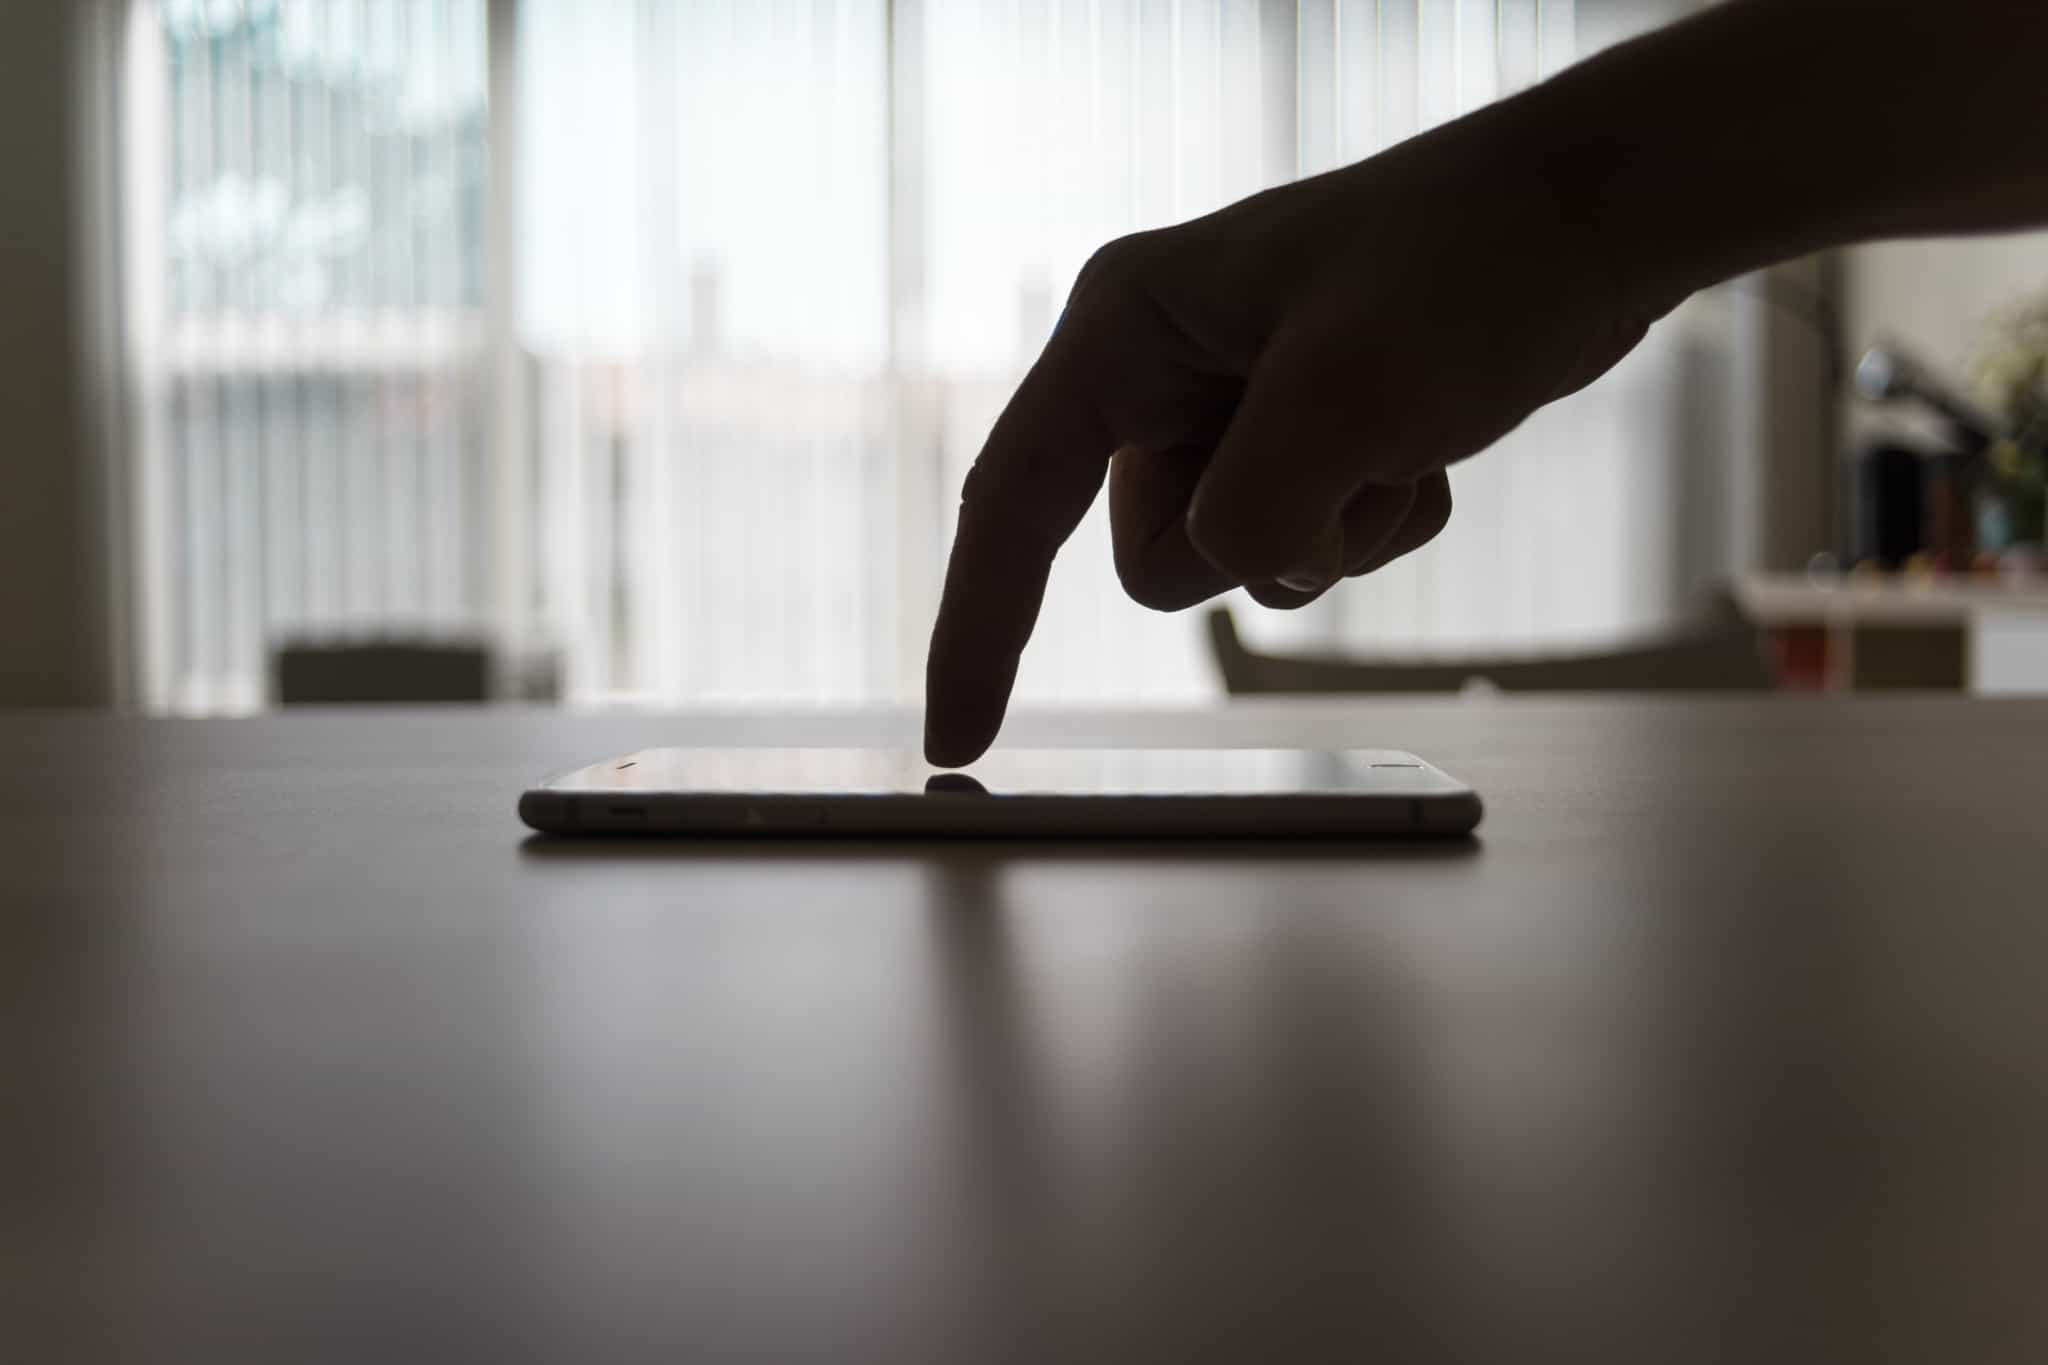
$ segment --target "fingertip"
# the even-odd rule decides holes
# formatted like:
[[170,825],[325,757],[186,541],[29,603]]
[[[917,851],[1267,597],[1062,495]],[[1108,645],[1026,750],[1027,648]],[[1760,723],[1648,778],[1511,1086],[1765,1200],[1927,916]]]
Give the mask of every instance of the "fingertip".
[[926,759],[935,768],[958,768],[974,762],[988,749],[1002,726],[1014,677],[1015,655],[1008,653],[1009,666],[1001,666],[1006,653],[985,638],[963,639],[958,629],[949,629],[943,613],[927,661],[923,746]]
[[1329,585],[1310,591],[1295,589],[1276,580],[1271,582],[1245,584],[1244,591],[1259,605],[1273,610],[1295,611],[1318,600],[1329,590]]
[[1176,612],[1225,592],[1235,585],[1200,554],[1187,537],[1186,525],[1187,504],[1200,475],[1206,451],[1191,447],[1152,453],[1126,446],[1111,462],[1109,507],[1112,551],[1117,576],[1127,596],[1138,605],[1152,611]]
[[1452,497],[1447,477],[1441,470],[1421,479],[1414,487],[1414,495],[1401,525],[1379,545],[1347,567],[1347,578],[1370,573],[1428,544],[1446,528],[1452,512]]
[[1341,575],[1342,541],[1334,512],[1327,508],[1314,511],[1283,505],[1270,495],[1253,489],[1232,497],[1214,496],[1205,484],[1188,511],[1184,533],[1199,555],[1229,580],[1240,583],[1268,582],[1306,574],[1326,584]]
[[983,736],[945,729],[935,728],[928,710],[924,742],[924,757],[932,767],[951,769],[963,768],[977,760],[986,752],[993,740],[993,732]]
[[1254,510],[1230,500],[1207,496],[1199,490],[1184,522],[1186,537],[1200,556],[1228,579],[1242,583],[1274,580],[1294,567],[1290,544],[1273,534]]
[[1034,626],[1044,584],[1044,568],[1017,560],[1005,561],[978,553],[980,542],[965,531],[954,552],[929,648],[926,667],[924,746],[927,759],[936,767],[962,767],[984,753],[1002,727],[1023,650]]

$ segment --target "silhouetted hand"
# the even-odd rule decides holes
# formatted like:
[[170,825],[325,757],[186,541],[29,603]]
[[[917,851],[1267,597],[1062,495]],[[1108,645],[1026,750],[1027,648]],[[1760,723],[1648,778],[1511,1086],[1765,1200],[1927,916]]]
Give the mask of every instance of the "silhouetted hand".
[[1112,242],[1082,270],[1056,334],[1002,415],[969,476],[928,664],[926,755],[940,766],[971,762],[997,734],[1054,556],[1109,473],[1115,562],[1126,591],[1143,605],[1176,610],[1240,584],[1268,605],[1301,606],[1342,576],[1364,573],[1431,540],[1451,510],[1445,468],[1494,442],[1536,408],[1597,378],[1692,289],[1824,246],[1883,237],[2007,229],[2048,222],[2048,101],[2036,67],[2048,35],[2048,5],[2027,0],[1727,0],[1682,23],[1616,47],[1546,83],[1350,168],[1253,197],[1201,220]]
[[995,425],[967,481],[928,666],[927,756],[941,766],[973,761],[996,735],[1055,553],[1092,503],[1107,470],[1116,572],[1130,598],[1155,610],[1180,610],[1242,584],[1262,604],[1290,609],[1314,600],[1341,578],[1368,573],[1436,537],[1452,511],[1446,467],[1489,446],[1539,406],[1588,383],[1642,337],[1648,319],[1626,306],[1584,222],[1480,119],[1451,126],[1348,169],[1260,194],[1194,222],[1120,239],[1100,250],[1081,271],[1055,335]]

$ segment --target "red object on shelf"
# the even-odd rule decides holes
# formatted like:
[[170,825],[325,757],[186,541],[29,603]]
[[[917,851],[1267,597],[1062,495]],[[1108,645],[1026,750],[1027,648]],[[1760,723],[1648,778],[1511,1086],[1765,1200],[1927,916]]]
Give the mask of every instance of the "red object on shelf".
[[1826,628],[1819,626],[1788,626],[1771,629],[1766,634],[1766,656],[1778,689],[1788,691],[1823,691],[1827,688],[1829,644]]

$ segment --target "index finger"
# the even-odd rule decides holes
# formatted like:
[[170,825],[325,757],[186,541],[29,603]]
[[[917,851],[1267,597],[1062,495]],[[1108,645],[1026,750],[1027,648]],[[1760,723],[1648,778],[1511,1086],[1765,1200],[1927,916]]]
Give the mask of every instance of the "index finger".
[[1093,503],[1117,442],[1100,412],[1069,328],[1055,336],[998,418],[963,487],[959,516],[927,662],[925,742],[926,759],[937,766],[960,767],[983,754],[1001,726],[1023,650],[1033,631],[1054,557]]

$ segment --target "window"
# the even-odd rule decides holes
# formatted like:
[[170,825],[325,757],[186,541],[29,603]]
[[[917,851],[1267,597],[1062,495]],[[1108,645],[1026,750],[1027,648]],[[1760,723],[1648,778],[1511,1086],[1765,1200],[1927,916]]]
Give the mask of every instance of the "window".
[[[130,314],[147,376],[137,462],[142,530],[148,701],[175,710],[241,709],[262,703],[267,649],[298,632],[484,631],[509,648],[557,651],[568,697],[715,704],[912,702],[960,478],[1089,251],[1110,236],[1195,215],[1263,186],[1348,162],[1541,77],[1574,55],[1570,0],[1303,0],[1019,0],[1015,3],[600,0],[137,0]],[[1667,415],[1703,375],[1681,330],[1668,329],[1601,385],[1538,416],[1502,454],[1454,473],[1460,512],[1439,545],[1292,618],[1233,602],[1268,637],[1408,649],[1598,637],[1663,619],[1688,585],[1666,560],[1681,457]],[[1061,562],[1018,690],[1026,700],[1122,703],[1213,695],[1197,619],[1146,614],[1117,593],[1099,514]]]
[[489,598],[484,370],[486,163],[483,0],[389,3],[169,0],[137,9],[136,103],[154,100],[156,117],[135,120],[153,140],[129,150],[140,171],[129,231],[137,237],[134,320],[147,377],[140,474],[148,536],[144,607],[150,701],[176,710],[241,709],[261,702],[267,649],[284,635],[303,631],[444,629],[482,620]]

